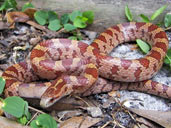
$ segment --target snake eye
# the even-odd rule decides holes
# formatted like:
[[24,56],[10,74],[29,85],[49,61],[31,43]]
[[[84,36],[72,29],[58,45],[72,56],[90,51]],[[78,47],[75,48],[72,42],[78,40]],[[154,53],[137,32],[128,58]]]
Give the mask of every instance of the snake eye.
[[49,100],[50,104],[54,103],[55,98],[52,98]]

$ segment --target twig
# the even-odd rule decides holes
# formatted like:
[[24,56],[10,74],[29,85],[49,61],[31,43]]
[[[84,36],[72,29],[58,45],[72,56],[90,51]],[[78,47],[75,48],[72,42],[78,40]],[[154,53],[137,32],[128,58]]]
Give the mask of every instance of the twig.
[[166,31],[171,30],[171,27],[169,27],[165,29],[163,30]]
[[37,116],[39,112],[37,112],[32,116],[31,120],[28,121],[26,125],[27,127],[33,119]]
[[78,128],[82,128],[81,127],[86,118],[84,114],[83,118],[80,123],[78,127]]
[[91,106],[84,100],[80,97],[75,95],[74,96],[74,97],[81,100],[89,107]]
[[104,19],[99,19],[94,21],[93,24],[97,24],[96,23],[104,21],[110,19],[108,18]]
[[39,110],[33,107],[29,106],[28,107],[28,108],[33,110],[42,114],[45,114],[45,112]]
[[108,124],[113,123],[110,121],[106,122],[101,128],[105,128]]
[[43,31],[47,31],[46,27],[38,24],[35,22],[30,20],[26,22],[28,24],[38,29]]
[[139,128],[141,128],[140,124],[139,123],[138,124],[136,120],[130,112],[128,109],[127,112],[130,116],[136,123]]
[[57,119],[55,118],[56,121],[60,123],[63,121],[61,120],[65,115],[67,113],[62,113],[64,114],[60,117],[58,118],[60,119]]
[[64,28],[60,29],[60,30],[55,33],[57,34],[61,34],[59,33],[65,32],[65,29]]
[[117,109],[117,112],[112,114],[113,122],[112,123],[117,125],[122,128],[126,128],[118,122],[115,117],[115,116],[118,111]]

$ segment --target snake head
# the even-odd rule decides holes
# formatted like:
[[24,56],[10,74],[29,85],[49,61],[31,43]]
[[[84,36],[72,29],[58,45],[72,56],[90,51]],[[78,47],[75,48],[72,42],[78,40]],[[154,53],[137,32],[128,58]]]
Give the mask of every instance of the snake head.
[[72,86],[71,88],[70,84],[67,84],[64,79],[58,79],[56,82],[56,80],[52,83],[55,83],[51,85],[44,93],[41,97],[40,106],[44,108],[47,108],[51,106],[61,99],[62,98],[72,93],[73,91]]

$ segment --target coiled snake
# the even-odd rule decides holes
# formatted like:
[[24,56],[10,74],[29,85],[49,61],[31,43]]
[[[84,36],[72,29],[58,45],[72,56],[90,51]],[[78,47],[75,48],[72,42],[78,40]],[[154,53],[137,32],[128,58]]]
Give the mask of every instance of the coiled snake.
[[[32,89],[37,88],[33,91],[41,93],[41,101],[40,103],[42,107],[49,107],[62,97],[73,93],[77,93],[84,96],[97,93],[113,90],[125,89],[141,91],[149,93],[171,99],[171,87],[151,80],[148,80],[155,75],[161,67],[168,48],[168,39],[165,32],[160,28],[150,23],[144,23],[128,22],[130,23],[119,24],[109,28],[104,32],[100,34],[98,38],[94,40],[92,44],[88,45],[82,42],[66,39],[53,39],[42,42],[35,46],[30,55],[30,62],[26,62],[26,61],[13,65],[5,70],[2,76],[6,81],[5,96],[19,95],[25,97],[39,97],[34,94],[27,93]],[[137,38],[148,42],[151,46],[151,50],[144,58],[129,60],[109,56],[108,54],[118,45],[122,43],[136,40]],[[52,80],[54,81],[39,83],[30,83],[41,79],[45,79]],[[113,80],[113,82],[108,81],[107,79]],[[23,88],[25,93],[21,93]]]

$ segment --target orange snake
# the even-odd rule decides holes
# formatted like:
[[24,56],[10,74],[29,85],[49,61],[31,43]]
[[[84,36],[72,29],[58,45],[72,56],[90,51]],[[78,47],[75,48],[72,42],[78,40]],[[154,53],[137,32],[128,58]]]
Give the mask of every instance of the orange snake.
[[[151,80],[148,80],[155,75],[161,67],[168,48],[168,39],[165,32],[160,28],[150,23],[144,23],[128,22],[130,23],[119,24],[109,28],[104,32],[100,34],[98,38],[95,39],[91,45],[86,44],[80,41],[65,39],[53,39],[42,42],[36,45],[32,51],[30,57],[30,62],[26,62],[26,61],[13,65],[5,70],[2,76],[6,81],[5,95],[8,96],[17,95],[25,97],[37,97],[41,98],[40,103],[42,107],[49,107],[61,98],[72,93],[77,93],[84,96],[107,91],[123,89],[141,91],[171,99],[171,87]],[[151,50],[144,58],[129,60],[109,56],[108,54],[118,45],[125,42],[135,41],[137,39],[141,39],[147,42],[151,45]],[[42,79],[54,80],[49,82],[35,83],[30,83]],[[34,89],[35,92],[31,94],[27,92]],[[113,82],[108,81],[107,79],[113,80]],[[39,91],[39,95],[34,94]]]

